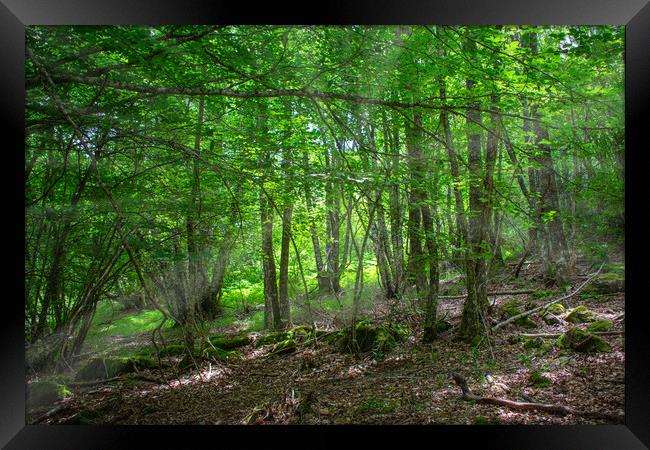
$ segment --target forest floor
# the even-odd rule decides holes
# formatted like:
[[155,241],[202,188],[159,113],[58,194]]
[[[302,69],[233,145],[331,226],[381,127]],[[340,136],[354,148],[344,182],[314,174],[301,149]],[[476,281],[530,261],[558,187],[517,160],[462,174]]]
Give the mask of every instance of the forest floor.
[[[137,376],[84,385],[71,385],[72,395],[56,404],[30,410],[27,423],[69,424],[74,423],[119,424],[557,424],[613,423],[611,419],[587,418],[581,415],[515,410],[502,406],[464,400],[459,389],[450,376],[450,371],[463,374],[474,394],[511,400],[568,406],[574,410],[622,417],[624,408],[624,333],[602,336],[612,348],[610,353],[579,353],[550,344],[527,348],[518,336],[524,333],[560,335],[572,325],[562,320],[553,325],[546,324],[538,315],[531,315],[535,328],[527,329],[511,323],[499,329],[488,344],[472,346],[455,338],[454,328],[459,324],[463,298],[440,300],[440,314],[453,326],[430,345],[420,342],[418,317],[404,309],[397,311],[384,301],[373,310],[374,317],[409,324],[410,337],[386,355],[369,354],[355,355],[338,352],[335,345],[320,340],[299,344],[297,350],[288,354],[273,354],[270,345],[254,345],[258,334],[252,333],[253,343],[239,349],[239,356],[219,363],[205,361],[191,369],[179,370],[179,357],[169,357],[169,367],[140,371]],[[562,302],[566,310],[583,304],[600,318],[612,320],[612,332],[624,331],[624,292],[599,295],[577,294]],[[521,300],[524,310],[547,303],[552,296],[519,294],[491,296],[493,318],[500,322],[503,305],[515,299]],[[524,268],[518,280],[489,287],[488,291],[543,290],[534,266]],[[111,344],[134,348],[147,345],[150,332],[120,339],[113,337]],[[575,289],[593,269],[581,265],[571,283]],[[317,326],[322,329],[333,329],[333,319],[324,314]],[[542,337],[545,343],[555,342],[553,337]],[[583,329],[590,324],[577,324]]]

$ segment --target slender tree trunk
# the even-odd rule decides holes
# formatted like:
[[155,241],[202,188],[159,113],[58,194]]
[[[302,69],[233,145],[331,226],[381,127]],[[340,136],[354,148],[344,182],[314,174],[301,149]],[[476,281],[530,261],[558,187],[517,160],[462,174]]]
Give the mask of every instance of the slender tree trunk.
[[[481,173],[481,137],[480,133],[481,115],[477,103],[473,102],[467,114],[468,146],[468,166],[470,185],[469,243],[471,251],[467,257],[466,268],[467,297],[464,304],[459,334],[467,340],[472,340],[477,336],[484,334],[488,303],[486,289],[486,279],[484,253],[485,207],[482,200],[484,183]],[[467,40],[464,47],[469,51],[470,55],[475,52],[476,45],[473,41]],[[476,82],[470,78],[465,81],[470,97]]]

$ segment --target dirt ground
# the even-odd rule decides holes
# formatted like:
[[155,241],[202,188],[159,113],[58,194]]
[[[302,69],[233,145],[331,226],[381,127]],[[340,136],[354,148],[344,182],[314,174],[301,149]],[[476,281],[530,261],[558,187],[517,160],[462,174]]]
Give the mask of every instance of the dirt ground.
[[[462,373],[474,394],[518,401],[563,405],[576,410],[622,417],[624,410],[624,334],[603,336],[613,349],[610,353],[577,353],[553,347],[546,352],[526,348],[513,337],[525,333],[563,333],[569,324],[548,325],[537,316],[531,316],[538,326],[530,331],[510,323],[498,330],[488,344],[476,348],[455,339],[453,327],[432,344],[420,344],[417,318],[402,310],[399,320],[408,322],[416,332],[406,341],[384,357],[343,354],[324,341],[299,345],[298,350],[288,355],[269,354],[270,347],[250,345],[241,349],[241,357],[223,363],[203,362],[199,368],[183,372],[173,367],[142,372],[139,378],[126,378],[102,384],[72,387],[73,395],[53,407],[29,412],[28,422],[53,424],[80,423],[123,424],[508,424],[575,424],[615,423],[611,420],[586,418],[582,415],[560,415],[535,411],[519,411],[496,405],[465,401],[449,372]],[[615,321],[612,331],[624,331],[624,293],[617,293],[584,300],[578,294],[562,302],[568,308],[583,304],[603,318]],[[441,299],[440,312],[453,326],[458,324],[463,299]],[[529,305],[545,304],[549,298],[533,300],[526,294],[491,297],[494,312],[505,302],[517,297]],[[529,378],[533,369],[551,380],[546,387],[535,387]],[[584,267],[574,280],[574,287],[585,279],[588,271]],[[518,290],[516,285],[501,284],[488,290]],[[385,317],[389,306],[384,304],[375,314]],[[535,283],[534,270],[529,270],[526,283]]]

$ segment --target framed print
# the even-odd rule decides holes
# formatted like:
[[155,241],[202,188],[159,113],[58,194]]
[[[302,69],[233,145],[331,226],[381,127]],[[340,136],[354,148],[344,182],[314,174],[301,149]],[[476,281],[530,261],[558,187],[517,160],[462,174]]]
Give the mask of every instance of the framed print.
[[337,439],[355,435],[400,441],[407,435],[430,439],[476,440],[487,448],[645,448],[649,445],[647,316],[643,310],[644,220],[634,197],[643,199],[643,155],[647,117],[650,7],[644,0],[605,2],[439,2],[322,4],[313,12],[276,5],[254,6],[221,2],[43,2],[2,0],[2,85],[7,213],[6,295],[2,345],[2,445],[13,448],[121,448],[139,437],[151,444],[194,446],[196,436],[212,441],[302,433]]

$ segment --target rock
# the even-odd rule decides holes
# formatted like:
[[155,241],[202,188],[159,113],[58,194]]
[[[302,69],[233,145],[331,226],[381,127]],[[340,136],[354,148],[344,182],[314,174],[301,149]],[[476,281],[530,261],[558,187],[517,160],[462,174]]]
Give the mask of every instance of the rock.
[[66,386],[52,381],[41,381],[29,383],[27,390],[27,405],[29,409],[37,407],[47,406],[70,396],[73,395]]
[[592,281],[591,291],[594,291],[599,294],[607,294],[619,292],[624,292],[625,286],[625,276],[619,272],[612,271],[600,274]]
[[552,325],[561,323],[561,320],[557,317],[565,313],[565,309],[563,305],[559,303],[554,303],[545,308],[541,310],[540,316],[546,323]]
[[[511,300],[511,301],[504,303],[502,307],[502,317],[504,320],[515,316],[524,312],[521,308],[522,303],[516,300]],[[529,316],[515,320],[515,325],[525,328],[534,328],[538,326],[533,319]]]
[[611,346],[601,338],[586,331],[580,329],[576,327],[572,327],[558,339],[558,345],[563,348],[567,348],[579,352],[611,352]]
[[527,338],[525,339],[523,344],[524,348],[528,349],[533,348],[539,348],[544,344],[544,340],[540,337],[535,337],[537,338]]
[[79,381],[87,381],[110,378],[139,370],[154,368],[158,366],[157,362],[150,358],[143,356],[138,356],[129,358],[119,357],[93,358],[81,367],[76,376],[75,379]]
[[285,331],[281,331],[283,332],[278,332],[269,334],[264,336],[260,336],[256,341],[256,345],[258,346],[278,343],[278,342],[286,340],[290,338],[289,332]]
[[408,333],[404,327],[396,324],[380,325],[373,324],[369,321],[365,320],[356,323],[353,327],[346,329],[338,342],[340,351],[348,353],[364,353],[372,351],[381,353],[385,353],[391,350],[400,342],[406,339]]
[[226,350],[230,350],[248,345],[253,341],[248,335],[239,335],[231,337],[219,336],[212,336],[209,338],[211,343],[216,347]]
[[592,332],[606,332],[610,330],[613,324],[614,323],[610,320],[604,319],[600,319],[592,323],[587,327],[587,331]]
[[588,309],[584,305],[580,305],[570,310],[565,319],[566,321],[572,323],[576,324],[580,323],[593,322],[596,318],[596,314]]

